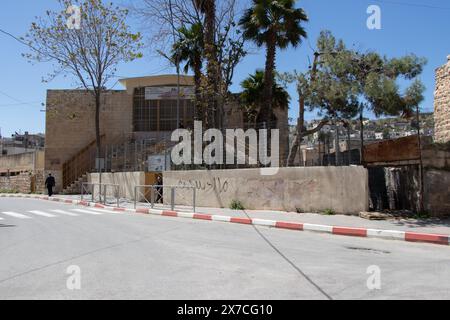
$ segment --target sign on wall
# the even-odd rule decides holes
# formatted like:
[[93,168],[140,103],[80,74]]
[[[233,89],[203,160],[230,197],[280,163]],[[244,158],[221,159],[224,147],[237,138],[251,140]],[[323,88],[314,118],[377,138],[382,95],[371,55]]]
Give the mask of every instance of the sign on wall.
[[151,172],[163,172],[167,170],[170,170],[170,157],[169,157],[165,155],[155,155],[153,156],[149,156],[148,159],[148,171]]
[[[158,100],[177,99],[178,95],[178,88],[171,86],[165,86],[161,87],[145,87],[145,100]],[[195,91],[194,87],[180,87],[180,98],[185,99],[193,99],[195,96]]]

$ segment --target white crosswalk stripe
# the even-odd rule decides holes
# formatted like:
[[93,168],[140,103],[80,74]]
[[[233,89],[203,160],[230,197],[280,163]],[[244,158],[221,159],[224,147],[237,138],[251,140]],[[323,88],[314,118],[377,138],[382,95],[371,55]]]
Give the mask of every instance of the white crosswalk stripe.
[[57,213],[63,215],[75,217],[80,215],[73,213],[63,210],[51,210],[51,212]]
[[[10,211],[0,212],[5,216],[13,218],[22,219],[32,219],[36,217],[36,216],[48,218],[55,218],[63,216],[77,217],[81,214],[96,215],[113,214],[117,214],[117,212],[112,210],[96,208],[88,208],[84,209],[71,209],[61,210],[57,209],[47,210],[32,210],[22,213]],[[4,217],[0,217],[0,220],[4,220]]]
[[95,215],[101,215],[105,214],[100,212],[87,210],[81,209],[74,209],[70,211],[74,211],[76,212],[88,214]]
[[14,212],[2,212],[2,214],[15,218],[22,219],[31,219],[31,217],[18,213]]
[[111,213],[116,214],[118,213],[112,210],[102,209],[93,208],[88,209],[90,210],[103,213]]
[[45,217],[50,218],[54,218],[58,216],[51,214],[41,211],[27,211],[30,213],[36,215]]

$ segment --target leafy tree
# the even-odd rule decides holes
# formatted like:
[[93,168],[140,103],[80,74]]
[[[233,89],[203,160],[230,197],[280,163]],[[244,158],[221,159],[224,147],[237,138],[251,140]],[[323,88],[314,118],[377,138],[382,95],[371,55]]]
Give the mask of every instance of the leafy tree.
[[[131,32],[126,22],[128,11],[110,3],[106,4],[101,0],[58,0],[62,11],[47,11],[45,16],[32,23],[30,30],[23,39],[31,47],[31,52],[23,55],[31,61],[40,62],[53,62],[55,66],[54,72],[48,76],[47,82],[60,74],[68,74],[74,77],[80,85],[91,93],[95,102],[95,124],[97,153],[100,154],[101,145],[100,136],[100,108],[102,95],[110,80],[114,78],[117,67],[119,63],[133,60],[142,57],[140,51],[142,47],[140,34]],[[74,4],[81,9],[81,24],[79,29],[69,27],[67,23],[68,17],[66,13],[67,9]]]
[[[423,93],[425,88],[421,81],[415,78],[420,75],[426,62],[426,59],[418,57],[412,54],[398,58],[389,58],[380,56],[378,53],[374,52],[361,53],[356,51],[351,51],[351,56],[349,56],[346,64],[353,75],[354,81],[358,88],[360,107],[359,113],[360,117],[361,162],[364,162],[364,156],[363,152],[364,142],[364,112],[367,110],[373,112],[377,117],[386,116],[399,116],[410,117],[414,114],[414,110],[423,100]],[[412,84],[402,92],[397,82],[399,79],[408,80],[413,80]]]
[[[243,81],[242,80],[241,86],[243,90],[240,96],[242,102],[246,110],[249,119],[254,122],[258,121],[257,118],[257,112],[260,98],[264,91],[265,87],[264,83],[265,79],[264,71],[260,70],[256,70],[255,74],[251,75]],[[290,97],[287,91],[281,86],[274,82],[272,90],[273,92],[273,104],[274,108],[287,109],[290,101]]]
[[265,122],[269,122],[272,110],[273,102],[273,88],[276,66],[276,54],[277,48],[281,49],[285,49],[290,45],[297,47],[307,35],[302,23],[309,20],[303,9],[295,8],[295,0],[253,0],[252,7],[246,10],[240,21],[244,34],[245,39],[254,41],[258,47],[266,46],[265,86],[264,93],[260,102],[260,109],[261,117]]
[[183,72],[188,73],[191,69],[194,74],[195,91],[196,101],[196,111],[197,119],[202,119],[203,115],[202,110],[201,84],[202,80],[202,76],[203,58],[202,58],[204,47],[204,42],[203,27],[199,22],[188,27],[184,26],[179,29],[180,39],[174,44],[173,49],[172,60],[174,61],[178,58],[180,63],[186,62]]
[[[338,119],[351,119],[355,114],[355,107],[360,116],[361,146],[361,155],[363,155],[364,133],[364,110],[370,110],[377,116],[397,116],[402,114],[407,116],[413,113],[414,109],[423,99],[424,86],[418,79],[414,80],[422,71],[425,60],[412,55],[399,58],[388,59],[375,52],[360,53],[353,50],[347,49],[343,41],[337,41],[329,31],[323,31],[319,37],[313,65],[307,73],[297,75],[297,85],[300,96],[300,113],[298,129],[300,139],[303,135],[322,129],[319,127],[333,118]],[[324,118],[318,127],[309,131],[302,129],[304,125],[304,106],[305,102],[309,106],[310,111],[317,110]],[[415,81],[406,89],[402,92],[397,82],[399,78]],[[300,142],[297,137],[292,149],[289,162],[291,166]]]
[[[337,40],[328,32],[322,32],[317,41],[318,48],[325,46],[330,50],[317,52],[316,51],[312,67],[306,73],[287,73],[280,75],[286,82],[296,82],[299,95],[299,117],[296,137],[290,151],[288,159],[288,166],[293,166],[294,162],[302,141],[304,137],[308,136],[320,131],[325,125],[332,121],[336,124],[340,121],[350,119],[355,116],[359,105],[357,88],[353,82],[352,75],[348,70],[345,70],[345,63],[348,53],[343,42]],[[308,130],[305,125],[305,111],[307,110],[311,112],[315,110],[322,119],[316,127]],[[333,61],[334,63],[323,63],[323,60]]]

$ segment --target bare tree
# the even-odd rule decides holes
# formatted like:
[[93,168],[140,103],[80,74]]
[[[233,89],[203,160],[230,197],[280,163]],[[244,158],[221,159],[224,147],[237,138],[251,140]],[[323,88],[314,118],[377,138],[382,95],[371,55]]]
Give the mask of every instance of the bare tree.
[[[28,43],[31,51],[23,56],[34,62],[54,62],[54,70],[45,81],[49,81],[61,74],[68,74],[74,77],[80,86],[91,93],[95,102],[95,124],[97,153],[100,154],[101,145],[100,132],[100,108],[102,95],[110,82],[114,78],[117,67],[121,62],[130,61],[142,57],[140,50],[142,46],[140,34],[131,32],[126,22],[128,10],[109,3],[105,4],[102,0],[58,0],[61,11],[47,11],[45,15],[33,22],[29,31],[22,39]],[[74,24],[71,19],[77,19],[69,9],[79,8],[79,25]]]

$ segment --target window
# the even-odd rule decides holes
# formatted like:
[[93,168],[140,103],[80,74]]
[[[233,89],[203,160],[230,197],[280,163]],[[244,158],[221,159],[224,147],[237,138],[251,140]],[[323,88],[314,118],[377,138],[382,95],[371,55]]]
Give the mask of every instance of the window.
[[180,107],[179,114],[177,114],[177,99],[155,100],[145,100],[145,88],[137,88],[135,91],[133,101],[133,124],[135,132],[166,131],[172,131],[178,128],[177,120],[179,115],[180,124],[186,128],[192,128],[193,124],[195,112],[195,105],[192,101],[183,99],[180,102]]

